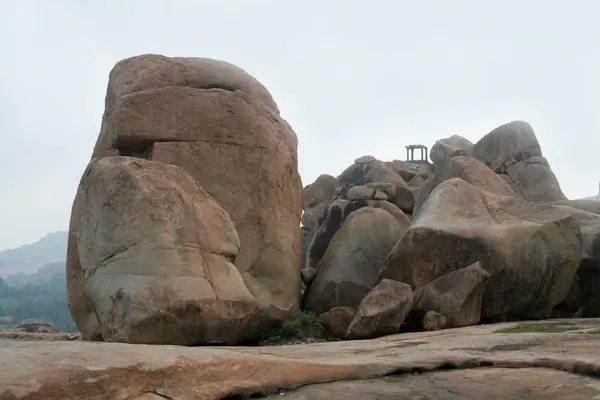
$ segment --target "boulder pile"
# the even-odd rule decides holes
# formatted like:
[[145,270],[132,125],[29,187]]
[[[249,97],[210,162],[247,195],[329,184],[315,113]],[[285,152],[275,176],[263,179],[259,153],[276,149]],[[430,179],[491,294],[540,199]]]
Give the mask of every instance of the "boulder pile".
[[302,307],[318,314],[324,326],[340,339],[370,338],[404,330],[428,330],[468,326],[483,322],[577,316],[600,317],[600,298],[595,289],[600,281],[600,202],[569,200],[563,194],[531,126],[524,121],[514,121],[494,129],[475,144],[458,135],[438,140],[430,150],[431,163],[425,160],[384,162],[369,156],[360,157],[338,177],[323,175],[304,189],[301,235],[302,280],[306,286]]
[[457,134],[437,141],[430,150],[430,160],[381,161],[369,155],[360,157],[337,177],[324,174],[303,189],[298,170],[296,134],[283,118],[267,89],[244,70],[223,61],[143,55],[118,62],[110,73],[102,125],[91,160],[81,179],[72,208],[67,259],[67,284],[70,310],[84,340],[155,344],[238,344],[250,341],[302,310],[315,313],[321,324],[341,340],[373,338],[406,330],[432,330],[466,326],[488,321],[600,315],[600,201],[579,201],[566,199],[530,124],[516,120],[494,129],[475,144]]

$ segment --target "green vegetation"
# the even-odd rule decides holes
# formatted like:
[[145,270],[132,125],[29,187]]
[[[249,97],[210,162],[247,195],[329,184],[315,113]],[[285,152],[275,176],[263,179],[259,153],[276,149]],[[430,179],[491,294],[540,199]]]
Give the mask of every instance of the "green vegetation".
[[329,333],[325,329],[319,321],[317,315],[311,312],[300,312],[294,316],[275,328],[263,335],[259,342],[262,345],[275,345],[319,342],[331,340]]
[[570,331],[578,329],[577,327],[563,325],[545,324],[525,324],[517,327],[502,329],[496,331],[493,333],[553,333]]
[[9,285],[0,277],[0,328],[9,328],[20,323],[33,322],[47,322],[64,332],[72,332],[76,330],[68,308],[66,289],[66,280],[64,272],[55,274],[43,281],[16,286]]

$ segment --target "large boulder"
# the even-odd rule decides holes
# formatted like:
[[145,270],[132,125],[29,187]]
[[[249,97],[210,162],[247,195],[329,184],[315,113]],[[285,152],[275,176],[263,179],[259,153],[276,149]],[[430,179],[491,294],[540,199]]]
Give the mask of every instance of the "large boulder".
[[515,196],[504,196],[484,190],[461,179],[455,178],[442,182],[429,196],[405,233],[389,255],[379,274],[379,279],[391,279],[405,282],[417,289],[447,273],[479,261],[484,269],[490,273],[483,298],[482,317],[502,315],[526,318],[538,318],[550,316],[553,307],[565,298],[573,281],[581,260],[582,239],[580,228],[574,218],[547,207],[532,205]]
[[454,328],[478,324],[481,314],[482,300],[486,283],[490,277],[489,273],[482,268],[480,262],[445,274],[437,278],[415,291],[413,307],[414,310],[423,310],[426,314],[432,311],[445,316],[444,328]]
[[409,221],[406,217],[403,222],[399,222],[393,215],[381,208],[365,207],[351,213],[345,220],[343,224],[333,237],[327,249],[316,270],[316,276],[306,291],[303,300],[303,307],[319,314],[324,313],[334,307],[343,306],[357,308],[364,297],[375,285],[378,271],[386,257],[409,225]]
[[456,156],[472,156],[474,145],[467,139],[458,135],[454,135],[450,137],[441,139],[435,142],[430,151],[430,158],[437,169],[442,166],[447,162],[447,161]]
[[384,279],[370,292],[365,297],[360,304],[356,313],[348,328],[346,335],[347,339],[369,339],[392,334],[398,333],[413,304],[413,293],[410,286],[402,282]]
[[541,148],[534,131],[529,123],[522,121],[512,121],[496,128],[486,135],[475,144],[473,150],[473,156],[481,161],[497,173],[504,173],[509,166],[536,156],[542,156]]
[[226,62],[201,58],[171,58],[155,55],[144,55],[120,61],[110,74],[102,126],[93,157],[100,157],[113,154],[132,156],[179,166],[192,176],[228,213],[239,235],[241,246],[236,263],[249,290],[256,298],[262,311],[272,320],[282,320],[298,310],[300,281],[299,277],[301,196],[302,186],[297,167],[297,136],[281,116],[270,94],[257,80],[241,69]]
[[456,156],[449,160],[436,170],[434,174],[428,178],[417,194],[413,214],[417,214],[429,196],[437,186],[446,181],[453,178],[458,178],[483,190],[505,196],[514,196],[518,194],[508,183],[497,174],[478,160],[474,158],[466,156]]
[[234,263],[239,253],[240,241],[228,214],[195,180],[179,167],[130,157],[110,157],[91,161],[83,175],[72,208],[67,257],[67,280],[69,307],[74,320],[84,339],[134,343],[191,345],[196,344],[233,344],[255,337],[260,315],[255,298],[247,289]]
[[543,158],[541,148],[533,129],[526,121],[514,121],[496,128],[475,144],[473,152],[473,156],[498,173],[527,201],[551,203],[557,201],[566,200],[555,175],[549,165],[547,159]]

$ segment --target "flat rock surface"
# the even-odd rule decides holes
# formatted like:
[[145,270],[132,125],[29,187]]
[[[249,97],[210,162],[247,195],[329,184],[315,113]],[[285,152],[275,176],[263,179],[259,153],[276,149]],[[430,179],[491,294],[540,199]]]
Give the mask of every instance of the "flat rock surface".
[[[329,391],[329,400],[341,394],[348,400],[350,386],[360,394],[361,399],[378,398],[449,399],[477,399],[482,398],[525,399],[557,398],[564,399],[593,399],[600,394],[595,378],[600,374],[600,319],[578,319],[483,325],[432,332],[395,335],[369,341],[346,341],[300,345],[260,347],[194,347],[134,345],[75,341],[65,342],[0,340],[0,399],[115,399],[155,398],[178,399],[208,399],[241,398],[246,395],[306,396],[288,399],[320,398],[306,391],[317,390]],[[518,326],[540,324],[541,328],[513,330],[508,333],[498,331]]]
[[430,400],[474,400],[507,399],[547,400],[551,398],[563,400],[587,400],[600,398],[600,382],[594,378],[580,376],[565,372],[539,368],[514,369],[506,368],[478,368],[475,369],[428,373],[424,374],[351,381],[344,381],[322,384],[310,385],[291,392],[269,396],[283,400]]

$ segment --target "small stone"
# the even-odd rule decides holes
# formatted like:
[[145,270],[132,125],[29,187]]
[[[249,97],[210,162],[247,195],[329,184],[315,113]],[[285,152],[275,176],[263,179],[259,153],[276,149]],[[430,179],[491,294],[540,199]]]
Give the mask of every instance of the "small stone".
[[350,307],[340,306],[338,307],[334,307],[320,316],[319,320],[326,330],[339,339],[345,339],[347,330],[355,315],[356,311]]
[[392,334],[398,333],[402,324],[407,316],[413,305],[413,295],[411,286],[405,283],[388,279],[383,279],[380,283],[367,294],[361,302],[356,314],[349,326],[346,335],[348,339],[369,339]]
[[446,324],[446,318],[441,314],[434,311],[428,311],[423,318],[422,324],[425,331],[433,331],[440,330],[444,328]]

